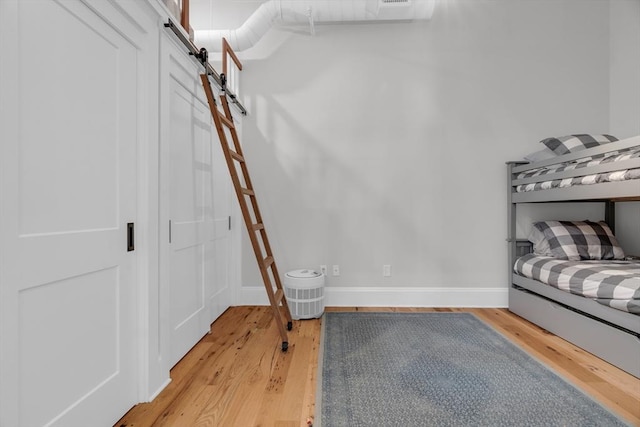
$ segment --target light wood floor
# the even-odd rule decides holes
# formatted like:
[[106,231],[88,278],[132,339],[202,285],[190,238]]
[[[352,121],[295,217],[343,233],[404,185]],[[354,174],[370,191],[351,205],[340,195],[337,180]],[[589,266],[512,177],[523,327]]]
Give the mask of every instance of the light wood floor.
[[[319,338],[321,321],[317,319],[296,321],[289,337],[289,349],[285,354],[281,350],[281,341],[268,307],[245,306],[229,308],[212,326],[211,333],[203,338],[171,371],[172,381],[153,402],[138,405],[132,409],[117,423],[117,427],[170,426],[229,426],[298,427],[305,426],[314,417]],[[352,308],[327,308],[326,311],[449,311],[473,313],[539,360],[633,425],[640,426],[640,380],[624,372],[509,312],[505,309],[430,309]]]

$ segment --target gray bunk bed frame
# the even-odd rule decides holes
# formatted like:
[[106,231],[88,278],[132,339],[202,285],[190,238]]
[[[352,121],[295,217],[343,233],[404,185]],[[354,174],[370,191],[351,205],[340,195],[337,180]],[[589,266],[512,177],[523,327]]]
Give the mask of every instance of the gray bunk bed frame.
[[517,240],[516,233],[517,205],[523,203],[584,202],[603,202],[605,221],[615,231],[615,203],[621,201],[640,201],[640,180],[602,183],[520,193],[514,192],[517,185],[603,172],[640,167],[640,159],[634,159],[518,180],[514,179],[517,174],[532,169],[574,160],[615,150],[640,146],[640,136],[557,157],[553,159],[534,163],[516,161],[507,163],[508,175],[508,243],[509,310],[635,376],[640,378],[640,316],[605,306],[592,300],[569,293],[516,274],[512,269],[517,258],[531,251],[532,247],[526,240]]

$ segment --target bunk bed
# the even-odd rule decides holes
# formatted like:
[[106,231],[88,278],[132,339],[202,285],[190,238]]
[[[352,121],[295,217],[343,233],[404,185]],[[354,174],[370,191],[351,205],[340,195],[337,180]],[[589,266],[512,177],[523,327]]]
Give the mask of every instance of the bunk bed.
[[[618,141],[611,137],[601,138],[583,135],[543,140],[547,147],[531,156],[533,161],[508,162],[508,243],[509,310],[622,369],[640,378],[640,258],[621,253],[615,238],[615,207],[617,202],[640,201],[640,136]],[[516,238],[517,206],[526,203],[551,203],[555,202],[602,202],[604,210],[604,222],[567,222],[554,218],[531,225],[530,239]],[[595,241],[606,240],[606,247],[598,247],[598,253],[584,252],[583,244],[593,237],[558,237],[585,227],[595,232]],[[614,288],[603,291],[592,283],[576,285],[570,275],[588,278],[612,275]],[[578,264],[601,270],[576,274]],[[549,243],[554,237],[553,227],[560,228],[549,248]],[[555,283],[543,283],[543,279],[555,278]],[[623,291],[614,286],[623,282]],[[614,300],[616,296],[623,295],[623,301]],[[574,246],[568,249],[567,238]],[[587,144],[580,144],[580,139],[587,140]]]

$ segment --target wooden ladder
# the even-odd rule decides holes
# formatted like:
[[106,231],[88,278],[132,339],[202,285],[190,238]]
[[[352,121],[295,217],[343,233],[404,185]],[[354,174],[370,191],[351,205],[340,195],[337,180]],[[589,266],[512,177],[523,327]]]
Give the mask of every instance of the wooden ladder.
[[[223,39],[223,71],[220,76],[222,87],[219,97],[223,112],[219,110],[207,73],[200,75],[204,89],[219,138],[235,191],[266,290],[274,317],[277,323],[282,341],[282,351],[287,351],[288,345],[287,330],[292,330],[292,319],[278,271],[259,208],[255,192],[249,174],[246,162],[234,123],[225,89],[226,81],[226,58],[229,54],[241,71],[242,66],[225,39]],[[229,132],[233,142],[233,149],[229,144],[225,127]],[[239,175],[237,165],[241,166]]]

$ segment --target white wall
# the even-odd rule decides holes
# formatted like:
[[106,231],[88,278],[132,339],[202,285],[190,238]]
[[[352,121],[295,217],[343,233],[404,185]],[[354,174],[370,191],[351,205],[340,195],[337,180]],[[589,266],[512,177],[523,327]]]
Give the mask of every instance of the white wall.
[[[610,113],[610,132],[621,138],[640,134],[640,0],[611,0],[610,5],[610,62],[611,66],[610,79],[610,100],[611,104]],[[638,220],[640,216],[640,202],[617,203],[616,210],[618,214],[616,233],[621,244],[629,254],[640,255],[640,227]]]
[[[494,1],[462,0],[439,2],[431,22],[316,26],[316,36],[310,36],[306,28],[275,28],[252,49],[244,53],[243,89],[251,114],[244,128],[245,148],[280,270],[340,264],[341,276],[328,278],[329,292],[347,287],[372,288],[473,289],[505,289],[506,227],[505,164],[541,147],[536,142],[545,137],[576,132],[607,132],[609,128],[609,6],[607,1]],[[244,245],[243,284],[248,287],[261,284],[249,245]],[[382,277],[382,264],[392,264],[393,277]],[[416,300],[415,305],[430,305],[430,300]]]
[[611,107],[610,111],[611,133],[621,138],[631,137],[640,134],[640,0],[610,0],[610,65],[611,69],[610,80],[610,97]]

